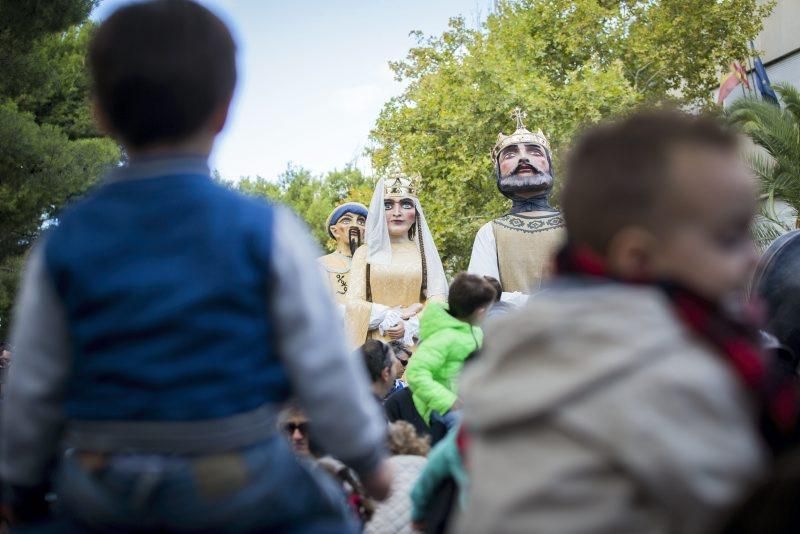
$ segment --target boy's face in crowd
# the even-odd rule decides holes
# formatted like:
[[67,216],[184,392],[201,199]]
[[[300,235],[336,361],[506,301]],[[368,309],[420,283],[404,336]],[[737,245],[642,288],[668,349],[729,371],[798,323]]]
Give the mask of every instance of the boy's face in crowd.
[[741,160],[734,152],[715,149],[683,147],[675,150],[669,190],[659,202],[663,202],[664,212],[663,230],[657,231],[660,235],[652,249],[650,261],[650,277],[678,282],[706,299],[719,303],[744,291],[758,259],[750,228],[757,206],[757,191],[755,181]]

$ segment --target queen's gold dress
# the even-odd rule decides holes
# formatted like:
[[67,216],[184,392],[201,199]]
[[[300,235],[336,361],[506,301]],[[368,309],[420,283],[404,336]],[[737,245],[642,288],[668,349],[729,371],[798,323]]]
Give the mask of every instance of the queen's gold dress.
[[[377,327],[386,311],[392,308],[407,307],[417,303],[423,304],[427,301],[422,285],[424,275],[422,258],[417,243],[410,241],[391,244],[392,255],[390,265],[367,265],[367,246],[360,247],[353,256],[346,306],[345,320],[350,340],[355,348],[369,339],[374,338],[389,342],[389,337],[381,336]],[[444,295],[433,295],[431,299],[443,299]],[[369,284],[366,278],[369,271]]]

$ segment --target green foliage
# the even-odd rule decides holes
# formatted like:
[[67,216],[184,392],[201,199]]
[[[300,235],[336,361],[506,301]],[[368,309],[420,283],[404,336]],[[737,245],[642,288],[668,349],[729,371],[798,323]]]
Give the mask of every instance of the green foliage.
[[641,103],[670,101],[695,107],[710,107],[720,67],[747,54],[747,42],[761,29],[761,19],[772,5],[758,6],[756,0],[646,0],[521,0],[501,2],[480,30],[469,29],[462,18],[451,19],[449,29],[438,37],[425,37],[417,32],[418,46],[412,48],[405,59],[391,64],[398,80],[406,83],[404,93],[385,104],[373,132],[373,163],[380,172],[396,157],[407,171],[422,173],[421,199],[446,267],[451,271],[465,268],[474,236],[482,224],[507,210],[507,201],[497,192],[489,153],[499,131],[514,130],[509,113],[517,105],[528,112],[527,127],[543,129],[555,151],[557,178],[559,157],[573,135],[585,125],[628,110]]
[[28,44],[45,35],[52,34],[62,31],[70,26],[78,24],[87,19],[93,8],[99,4],[99,0],[6,0],[0,4],[0,44],[4,49],[7,43],[18,45]]
[[785,84],[775,84],[774,88],[783,102],[782,108],[762,100],[748,99],[736,100],[727,111],[728,120],[740,127],[763,151],[756,151],[749,155],[750,166],[760,181],[762,191],[768,201],[764,203],[762,214],[766,222],[756,227],[756,233],[761,240],[775,239],[775,229],[792,230],[781,223],[775,213],[775,199],[782,199],[800,213],[800,92],[795,87]]
[[14,87],[10,88],[13,100],[21,110],[33,113],[38,123],[44,123],[58,126],[72,139],[100,136],[93,122],[89,105],[90,83],[85,63],[86,52],[94,27],[93,23],[88,22],[78,26],[74,26],[63,32],[42,37],[26,56],[27,69],[24,78],[17,79]]
[[87,98],[86,85],[80,79],[85,79],[83,64],[86,48],[88,31],[77,28],[85,22],[92,8],[97,4],[97,0],[11,0],[0,2],[0,73],[0,98],[13,98],[25,111],[37,111],[16,100],[24,97],[26,93],[32,93],[37,101],[41,102],[51,93],[61,91],[63,97],[72,89],[83,90],[82,99]]
[[60,128],[48,124],[38,125],[31,114],[18,111],[14,103],[0,104],[0,146],[4,147],[0,155],[0,174],[3,178],[0,184],[0,257],[21,253],[39,233],[43,221],[54,218],[59,207],[69,199],[85,191],[103,169],[119,157],[117,146],[109,139],[85,139],[70,141]]
[[89,106],[89,83],[85,65],[86,52],[93,24],[85,21],[97,0],[0,1],[0,103],[0,340],[7,335],[10,312],[25,254],[44,226],[52,223],[65,202],[85,191],[105,168],[121,159],[119,148],[109,139],[100,137],[92,124]]
[[306,169],[289,165],[276,182],[258,176],[254,178],[246,177],[241,179],[235,187],[241,192],[266,198],[287,205],[305,221],[320,246],[331,251],[335,245],[328,235],[325,221],[334,208],[341,203],[353,201],[368,205],[373,191],[373,182],[350,164],[342,170],[334,170],[322,176],[314,176]]

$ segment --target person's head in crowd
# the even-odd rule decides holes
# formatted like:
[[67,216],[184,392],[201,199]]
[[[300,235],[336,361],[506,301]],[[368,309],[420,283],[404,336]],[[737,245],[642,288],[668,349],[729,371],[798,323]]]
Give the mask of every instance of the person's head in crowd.
[[94,110],[99,126],[124,146],[129,155],[189,153],[207,155],[210,151],[215,137],[224,126],[236,82],[236,46],[229,30],[221,20],[205,7],[191,0],[163,0],[133,3],[118,9],[99,26],[89,47],[88,62],[91,78]]
[[394,386],[394,382],[397,376],[398,368],[402,369],[391,347],[387,344],[379,340],[370,339],[360,348],[371,382],[373,394],[378,398],[383,399]]
[[396,362],[396,369],[397,371],[396,376],[401,376],[403,371],[404,370],[413,354],[412,350],[403,342],[403,340],[398,339],[389,341],[389,346],[392,348]]
[[454,279],[450,286],[448,296],[448,310],[453,317],[473,325],[480,323],[489,308],[495,301],[497,294],[495,288],[484,277],[466,273],[459,273]]
[[311,456],[311,448],[309,436],[309,420],[303,411],[295,405],[289,405],[280,412],[279,419],[279,428],[286,436],[290,443],[295,454],[302,456]]
[[593,127],[581,136],[569,155],[565,183],[561,198],[570,248],[592,253],[601,260],[611,275],[628,280],[667,282],[678,284],[713,302],[721,302],[744,291],[757,260],[756,249],[749,230],[757,205],[756,182],[739,156],[739,142],[736,134],[713,118],[689,115],[675,111],[656,110],[639,112],[627,118]]
[[501,300],[502,292],[502,286],[500,282],[497,278],[491,276],[485,275],[483,278],[494,288],[496,293],[495,302],[499,302]]
[[388,424],[388,447],[392,455],[409,455],[426,456],[430,450],[430,442],[428,436],[422,437],[418,435],[413,425],[405,421],[400,420]]

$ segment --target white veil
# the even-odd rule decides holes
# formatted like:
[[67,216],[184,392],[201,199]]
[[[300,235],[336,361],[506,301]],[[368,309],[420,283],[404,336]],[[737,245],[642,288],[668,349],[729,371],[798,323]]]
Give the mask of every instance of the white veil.
[[[380,178],[377,184],[369,207],[369,211],[366,223],[366,236],[368,250],[367,263],[378,265],[386,265],[391,263],[392,257],[391,245],[385,213],[384,204],[384,179]],[[448,286],[442,263],[419,201],[416,197],[410,197],[414,202],[417,213],[416,227],[417,225],[416,241],[422,252],[423,247],[426,262],[427,282],[427,298],[438,295],[447,296]]]

